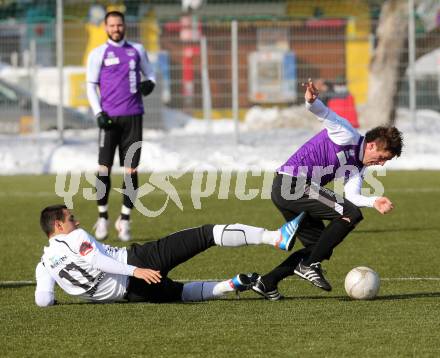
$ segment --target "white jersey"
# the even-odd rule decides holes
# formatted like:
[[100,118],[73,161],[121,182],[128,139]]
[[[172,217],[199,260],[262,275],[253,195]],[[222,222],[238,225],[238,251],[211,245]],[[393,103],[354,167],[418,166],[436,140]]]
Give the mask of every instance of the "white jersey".
[[37,287],[36,292],[36,301],[38,293],[52,293],[55,282],[68,294],[92,301],[115,301],[123,299],[127,288],[128,276],[132,276],[135,267],[127,264],[127,250],[123,248],[117,248],[102,244],[82,229],[77,229],[68,234],[57,235],[49,239],[49,246],[44,248],[44,253],[36,270]]

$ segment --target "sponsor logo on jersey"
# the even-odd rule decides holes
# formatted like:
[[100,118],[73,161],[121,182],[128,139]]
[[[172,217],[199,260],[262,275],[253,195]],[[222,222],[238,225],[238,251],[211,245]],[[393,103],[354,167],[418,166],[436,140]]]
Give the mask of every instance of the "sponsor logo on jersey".
[[129,83],[130,93],[135,94],[133,93],[137,93],[137,85],[136,68],[136,61],[132,59],[129,62],[129,73],[128,77],[129,79]]
[[101,272],[95,281],[95,285],[85,293],[92,297],[93,297],[98,289],[101,282],[105,276],[105,272]]
[[111,256],[113,256],[118,253],[120,249],[116,247],[108,246],[106,248],[106,253]]
[[136,53],[137,52],[133,49],[127,49],[126,52],[127,55],[131,57],[134,57]]
[[115,65],[120,63],[120,62],[119,58],[115,57],[117,58],[106,58],[104,61],[104,65],[107,66]]
[[61,257],[58,256],[50,257],[49,260],[51,264],[50,267],[53,269],[61,264],[65,261],[67,260],[67,256],[65,255]]
[[82,256],[85,256],[92,251],[93,251],[93,247],[90,242],[86,241],[83,241],[81,245],[79,251]]
[[107,58],[115,58],[116,57],[114,52],[113,51],[109,51],[108,53],[107,51]]

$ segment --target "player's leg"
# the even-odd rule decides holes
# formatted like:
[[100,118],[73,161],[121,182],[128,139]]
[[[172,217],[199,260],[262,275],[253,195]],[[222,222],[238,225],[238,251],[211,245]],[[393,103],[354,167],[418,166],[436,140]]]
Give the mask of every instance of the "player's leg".
[[137,169],[140,161],[142,142],[142,115],[137,115],[133,116],[125,116],[120,118],[122,130],[119,146],[119,152],[120,162],[124,167],[124,175],[122,188],[123,194],[121,212],[115,224],[118,234],[119,239],[123,241],[128,241],[131,239],[130,224],[130,215],[135,203],[136,199],[137,190],[139,186],[138,181],[138,174]]
[[309,256],[325,227],[322,221],[314,219],[309,216],[307,216],[303,221],[301,225],[301,233],[298,234],[298,238],[305,247],[293,253],[286,259],[272,270],[266,274],[261,276],[256,280],[256,284],[252,288],[254,291],[267,299],[273,301],[281,299],[283,297],[278,290],[278,283],[288,277],[294,275],[294,270],[300,261]]
[[228,280],[218,282],[208,281],[197,281],[185,283],[182,292],[182,301],[186,302],[203,301],[220,298],[232,292],[245,291],[250,289],[254,285],[259,276],[257,273],[251,273],[247,274],[241,273]]
[[[322,260],[330,258],[334,249],[348,234],[362,218],[360,210],[350,202],[338,196],[330,190],[306,183],[286,175],[279,174],[275,177],[272,189],[272,200],[287,220],[302,211],[306,211],[307,215],[297,235],[309,250],[308,256],[303,258],[296,266],[294,272],[301,277],[326,290],[330,290],[332,288],[323,275],[320,264]],[[330,223],[325,229],[321,220],[330,220]]]
[[136,244],[131,245],[127,251],[127,263],[139,267],[149,268],[159,270],[162,276],[166,276],[168,272],[178,265],[186,261],[199,253],[204,251],[215,244],[213,233],[213,225],[205,225],[199,227],[188,229],[174,233],[157,241],[149,242],[142,245]]
[[361,212],[358,207],[345,199],[343,206],[342,216],[338,216],[332,219],[322,232],[317,242],[314,246],[310,256],[303,262],[306,264],[310,264],[314,262],[320,262],[331,257],[334,248],[341,243],[363,218]]
[[278,283],[289,276],[294,275],[294,269],[299,262],[310,254],[310,249],[304,248],[293,253],[285,260],[271,271],[263,276],[259,276],[256,280],[255,284],[252,286],[252,290],[267,299],[271,301],[275,301],[280,299],[283,297],[278,290]]
[[287,251],[292,249],[295,241],[295,237],[301,232],[302,222],[306,216],[301,210],[297,212],[293,212],[287,209],[284,213],[287,223],[285,224],[278,230],[271,231],[260,228],[253,227],[240,224],[228,225],[217,225],[214,229],[216,244],[219,246],[239,246],[253,244],[266,244],[274,246]]
[[175,267],[212,246],[236,247],[240,246],[266,244],[273,246],[277,245],[276,238],[280,236],[280,231],[268,231],[263,228],[240,224],[235,224],[231,225],[204,225],[200,227],[193,228],[180,231],[154,242],[150,242],[143,245],[133,244],[128,251],[128,263],[140,267],[152,268],[160,271],[162,275],[165,275]]
[[[302,222],[300,228],[301,229],[297,237],[305,247],[293,253],[285,260],[268,273],[258,278],[256,283],[252,288],[255,292],[272,301],[278,300],[282,297],[278,290],[278,283],[284,279],[294,274],[294,270],[297,265],[302,259],[307,258],[320,236],[325,227],[321,220],[314,219],[308,215],[307,215]],[[286,220],[290,217],[290,213],[287,214]]]
[[222,297],[227,294],[232,292],[249,290],[254,283],[259,274],[253,273],[251,274],[239,274],[231,279],[217,282],[211,281],[198,281],[183,283],[177,282],[167,277],[163,277],[160,283],[152,285],[148,285],[145,281],[131,277],[129,283],[127,290],[127,299],[131,302],[140,302],[144,301],[157,303],[174,302],[189,302],[210,300]]
[[134,244],[127,250],[127,264],[159,270],[163,278],[159,285],[148,285],[141,280],[131,278],[128,290],[128,300],[133,301],[170,302],[175,301],[196,301],[216,298],[233,291],[250,289],[259,275],[255,274],[248,275],[244,274],[239,274],[232,279],[219,282],[192,282],[181,284],[167,278],[168,272],[178,265],[186,261],[197,254],[216,244],[213,230],[215,226],[211,225],[205,225],[200,227],[184,230],[170,235],[157,241],[147,243],[142,245]]
[[95,236],[99,241],[108,237],[108,202],[111,185],[111,171],[115,153],[120,134],[117,125],[113,128],[109,129],[100,129],[99,134],[99,149],[98,162],[99,166],[96,179],[97,199],[98,210],[99,216],[97,221],[95,224]]
[[295,274],[311,282],[315,285],[330,292],[331,286],[325,278],[322,272],[321,265],[322,261],[331,257],[334,248],[341,243],[344,239],[355,227],[363,218],[359,208],[347,200],[339,196],[329,189],[308,185],[306,189],[305,196],[299,200],[307,212],[312,217],[331,221],[325,228],[316,243],[311,250],[310,255],[299,263],[295,269]]
[[215,225],[214,229],[214,239],[217,246],[226,246],[230,247],[248,245],[252,245],[267,244],[278,248],[282,250],[289,251],[293,248],[298,231],[302,224],[302,222],[305,217],[305,213],[302,213],[285,224],[280,229],[271,231],[263,228],[240,224],[219,225]]

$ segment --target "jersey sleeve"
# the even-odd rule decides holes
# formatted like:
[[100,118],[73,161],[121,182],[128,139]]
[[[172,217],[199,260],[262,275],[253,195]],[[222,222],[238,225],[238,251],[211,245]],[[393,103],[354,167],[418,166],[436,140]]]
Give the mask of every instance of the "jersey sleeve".
[[99,94],[98,93],[99,82],[102,63],[105,50],[105,45],[96,48],[89,54],[87,62],[86,79],[86,89],[88,100],[94,114],[95,115],[102,111]]
[[323,122],[324,126],[327,130],[329,136],[331,140],[335,143],[339,145],[353,145],[358,143],[360,135],[352,126],[349,121],[338,115],[333,111],[322,103],[318,98],[312,103],[306,102],[306,108],[311,112],[317,116],[319,120]]
[[368,197],[361,194],[362,185],[363,181],[363,170],[349,177],[346,181],[344,186],[345,198],[354,204],[359,207],[373,207],[375,201],[378,197],[376,196]]
[[91,258],[90,263],[93,267],[98,269],[104,272],[129,276],[134,276],[134,271],[137,267],[120,262],[98,251]]
[[39,307],[45,307],[49,306],[54,305],[55,301],[54,289],[55,285],[55,281],[47,270],[41,261],[37,266],[35,271],[36,279],[35,302]]
[[140,56],[140,68],[142,73],[145,78],[154,82],[156,82],[156,79],[154,69],[142,44],[141,44],[135,43],[137,44],[133,44],[133,45],[138,52]]
[[92,109],[93,113],[95,116],[99,113],[102,112],[102,108],[100,102],[100,98],[98,92],[98,85],[94,83],[88,82],[87,81],[86,87],[87,95],[90,106]]
[[92,267],[104,272],[129,276],[133,276],[134,271],[136,267],[116,260],[112,257],[108,256],[101,250],[99,245],[94,238],[85,231],[81,229],[76,229],[77,232],[75,236],[75,249],[84,261],[88,262]]
[[86,82],[98,84],[99,82],[102,63],[106,47],[105,45],[98,47],[91,51],[89,55],[87,60],[86,73]]

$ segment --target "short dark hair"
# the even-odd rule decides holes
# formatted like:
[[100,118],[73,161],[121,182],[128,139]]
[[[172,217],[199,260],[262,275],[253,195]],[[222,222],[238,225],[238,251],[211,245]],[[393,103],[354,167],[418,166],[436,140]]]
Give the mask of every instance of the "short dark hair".
[[401,132],[395,127],[378,126],[368,131],[365,136],[366,143],[372,142],[376,142],[381,149],[391,152],[395,156],[399,157],[401,155],[403,144],[403,136]]
[[57,220],[64,222],[65,219],[64,210],[67,209],[66,205],[53,205],[47,207],[43,209],[40,215],[40,224],[41,228],[45,233],[49,237],[54,231],[54,227],[56,219]]
[[118,11],[111,11],[107,13],[106,12],[105,19],[105,24],[107,24],[107,19],[110,17],[120,17],[122,20],[124,24],[125,22],[125,17],[123,13]]

